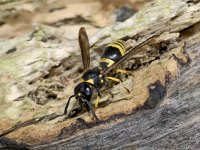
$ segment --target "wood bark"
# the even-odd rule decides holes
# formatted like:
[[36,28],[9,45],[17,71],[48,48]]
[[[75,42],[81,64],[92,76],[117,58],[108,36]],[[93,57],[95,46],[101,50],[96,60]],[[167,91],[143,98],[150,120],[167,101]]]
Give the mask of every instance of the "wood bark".
[[[1,94],[0,101],[2,105],[0,147],[8,147],[16,149],[110,149],[198,149],[200,146],[200,120],[199,116],[200,96],[200,78],[199,74],[200,66],[200,5],[199,1],[179,0],[164,0],[153,2],[130,18],[124,22],[107,27],[101,30],[91,38],[90,36],[91,49],[96,51],[96,47],[103,47],[108,43],[117,39],[122,39],[126,41],[127,49],[131,49],[153,36],[152,40],[142,47],[139,53],[126,62],[124,66],[136,66],[135,70],[130,73],[128,78],[122,83],[132,92],[128,93],[121,84],[116,85],[105,92],[103,97],[100,102],[100,106],[96,112],[101,121],[96,123],[89,112],[82,112],[76,117],[67,119],[62,114],[66,100],[73,92],[74,82],[79,78],[71,76],[71,73],[80,76],[79,71],[81,64],[76,61],[81,56],[71,54],[71,49],[74,49],[73,53],[78,51],[78,42],[72,41],[65,45],[61,34],[56,29],[44,26],[37,27],[32,34],[22,38],[12,40],[11,45],[3,47],[0,53],[1,79],[0,85],[5,85],[0,87]],[[50,101],[44,93],[44,91],[49,91],[51,96],[56,94],[56,100]],[[73,104],[69,107],[72,109],[77,106]],[[67,97],[64,92],[69,91]],[[29,61],[26,56],[31,56]],[[70,71],[65,70],[70,66]],[[74,63],[77,65],[69,66]],[[51,42],[52,38],[56,40]],[[97,53],[93,51],[92,55]],[[4,110],[10,110],[9,113]],[[14,66],[18,63],[18,67]],[[69,77],[71,81],[67,80]]]

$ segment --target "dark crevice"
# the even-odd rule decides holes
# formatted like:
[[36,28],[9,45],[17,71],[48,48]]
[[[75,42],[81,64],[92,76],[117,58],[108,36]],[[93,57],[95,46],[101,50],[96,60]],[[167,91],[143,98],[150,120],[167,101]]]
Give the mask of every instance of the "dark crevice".
[[57,94],[51,93],[53,94],[49,94],[47,97],[47,99],[57,99]]
[[22,143],[18,143],[15,141],[5,137],[0,137],[0,143],[3,147],[0,148],[0,150],[30,150],[27,148],[29,145]]
[[57,38],[55,37],[57,36],[51,35],[47,37],[42,37],[41,41],[44,42],[53,41]]
[[149,92],[150,94],[143,107],[147,109],[151,108],[149,109],[151,109],[156,107],[159,102],[163,100],[166,94],[166,90],[165,86],[162,85],[159,80],[154,83],[148,86]]
[[6,54],[9,54],[15,52],[17,49],[15,46],[11,48],[12,49],[7,50]]
[[77,16],[73,18],[68,18],[58,21],[54,23],[48,25],[50,25],[56,27],[60,27],[67,24],[68,25],[78,24],[82,24],[85,23],[89,24],[92,23],[81,16],[77,15],[79,16]]
[[61,10],[67,8],[64,6],[59,6],[61,7],[56,7],[49,9],[49,11],[50,13]]
[[46,79],[50,77],[50,76],[51,75],[47,74],[43,76],[43,79]]
[[194,35],[198,32],[200,31],[200,22],[196,22],[196,23],[192,25],[187,27],[188,28],[185,28],[180,31],[179,30],[180,35],[180,39],[182,39],[190,37],[193,35]]
[[177,14],[175,14],[177,15],[173,17],[172,16],[171,21],[177,20],[176,19],[184,14],[184,12],[182,11]]
[[200,2],[200,0],[188,0],[187,3],[187,4],[191,5],[189,4],[196,4]]
[[2,26],[6,23],[4,21],[0,20],[0,26]]

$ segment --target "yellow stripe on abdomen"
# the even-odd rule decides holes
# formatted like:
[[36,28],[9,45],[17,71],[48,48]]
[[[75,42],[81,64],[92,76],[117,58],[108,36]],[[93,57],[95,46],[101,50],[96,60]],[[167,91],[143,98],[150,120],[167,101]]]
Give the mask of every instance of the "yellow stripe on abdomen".
[[118,49],[123,57],[125,54],[125,50],[124,45],[122,45],[119,41],[115,41],[117,42],[114,42],[108,45],[107,47],[110,47],[108,46],[113,47],[114,47]]
[[115,41],[117,42],[113,42],[119,45],[120,45],[123,49],[125,53],[125,49],[124,42],[120,40]]
[[102,62],[108,63],[108,66],[106,67],[110,67],[112,64],[116,63],[112,60],[107,58],[103,58],[99,61]]

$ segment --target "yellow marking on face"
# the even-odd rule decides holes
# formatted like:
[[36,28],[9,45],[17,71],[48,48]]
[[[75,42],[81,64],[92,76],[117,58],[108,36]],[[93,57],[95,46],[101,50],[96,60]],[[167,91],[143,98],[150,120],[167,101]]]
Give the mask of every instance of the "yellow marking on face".
[[100,77],[102,77],[101,73],[99,76]]
[[117,72],[127,74],[127,71],[122,69],[116,69],[118,70],[115,72],[119,73]]
[[78,96],[81,96],[81,93],[78,93]]
[[108,63],[108,67],[109,67],[116,62],[113,61],[113,60],[105,58],[103,58],[99,61],[101,62],[105,62]]
[[104,83],[103,79],[102,78],[101,83]]
[[116,82],[120,82],[120,79],[113,77],[107,77],[108,79]]

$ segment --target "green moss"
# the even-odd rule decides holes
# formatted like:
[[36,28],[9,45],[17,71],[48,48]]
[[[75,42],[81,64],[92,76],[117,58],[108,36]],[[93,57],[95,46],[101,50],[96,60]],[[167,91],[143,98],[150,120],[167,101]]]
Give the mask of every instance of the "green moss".
[[14,120],[18,119],[18,117],[23,113],[23,109],[22,111],[21,106],[23,102],[13,102],[11,103],[7,103],[2,106],[2,112],[0,116],[0,118],[8,118]]
[[27,99],[24,99],[23,103],[22,110],[27,110],[25,111],[29,110],[32,110],[33,108],[31,101]]
[[5,4],[15,2],[18,0],[0,0],[0,4]]
[[43,110],[41,107],[41,111],[37,113],[32,117],[35,118],[39,118],[43,116],[46,116],[48,114],[48,110],[44,108]]
[[134,30],[134,28],[132,27],[125,27],[127,28],[122,28],[119,30],[114,30],[116,31],[112,32],[111,37],[114,39],[119,39],[123,37],[125,36],[123,35],[127,35],[133,32]]
[[[10,55],[1,59],[0,60],[0,68],[5,72],[9,72],[9,74],[13,75],[16,79],[20,77],[28,72],[35,71],[33,70],[38,70],[38,68],[44,65],[44,61],[48,60],[47,59],[47,52],[41,48],[39,49],[40,48],[36,49],[35,49],[30,52],[30,51],[26,53],[26,52],[18,54],[13,54],[12,56]],[[36,62],[35,63],[33,59],[33,64],[30,60],[30,64],[28,64],[30,59],[29,60],[30,55],[31,57],[35,56],[35,57],[39,56],[41,58],[37,58]],[[27,66],[27,72],[26,70],[25,66],[26,68]]]
[[[1,107],[4,103],[5,94],[4,96],[5,90],[5,85],[4,84],[0,84],[0,103]],[[0,109],[1,109],[1,108],[0,107]]]
[[36,38],[34,39],[41,41],[39,40],[46,39],[50,36],[55,34],[56,31],[55,28],[49,26],[43,25],[37,25],[32,33],[31,37]]

